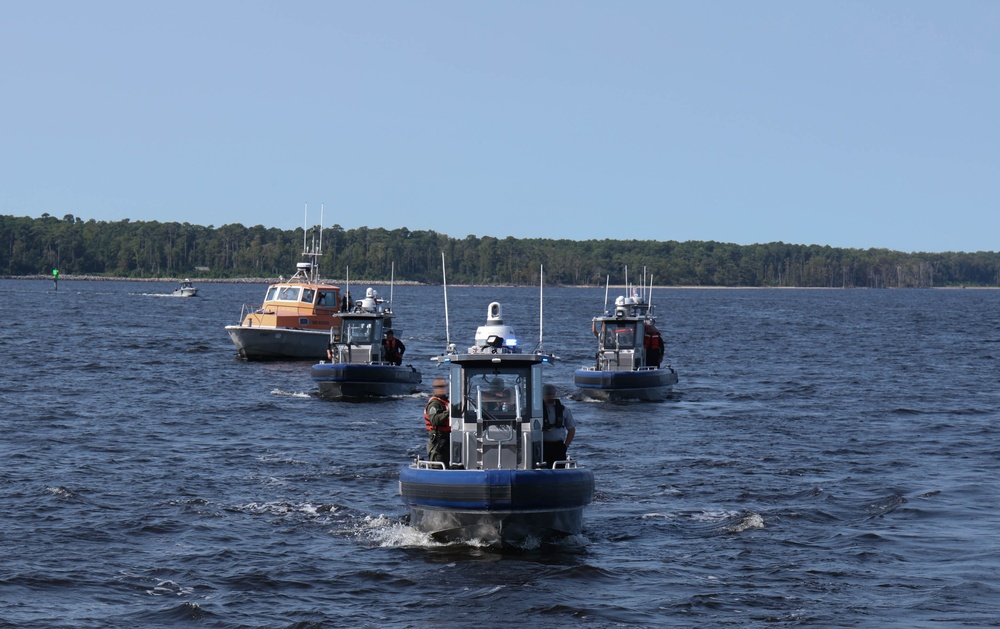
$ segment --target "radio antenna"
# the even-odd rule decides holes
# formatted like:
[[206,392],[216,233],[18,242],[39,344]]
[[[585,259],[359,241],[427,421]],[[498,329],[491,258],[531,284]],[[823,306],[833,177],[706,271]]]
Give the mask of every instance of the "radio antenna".
[[450,337],[450,330],[448,314],[447,282],[446,277],[445,254],[442,250],[441,256],[442,260],[442,270],[444,294],[445,321],[446,327],[446,347],[451,348]]
[[539,296],[540,300],[539,305],[539,331],[538,352],[539,354],[543,353],[543,297],[544,275],[544,266],[540,264],[540,289]]

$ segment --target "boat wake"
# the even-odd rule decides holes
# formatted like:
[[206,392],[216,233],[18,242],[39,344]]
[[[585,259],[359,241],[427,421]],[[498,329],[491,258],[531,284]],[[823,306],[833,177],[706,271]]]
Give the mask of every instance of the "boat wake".
[[342,531],[373,547],[388,548],[460,549],[516,552],[534,551],[543,548],[556,548],[566,550],[574,550],[586,547],[588,540],[581,535],[570,535],[554,540],[544,540],[538,537],[530,536],[511,542],[499,544],[495,541],[473,538],[446,541],[437,539],[429,533],[414,528],[403,522],[381,515],[379,516],[368,516],[355,520],[353,529]]
[[279,396],[283,397],[302,398],[306,398],[306,399],[314,397],[311,393],[303,392],[286,391],[282,389],[274,389],[271,391],[271,395]]
[[317,525],[328,529],[329,534],[353,539],[366,546],[373,548],[437,548],[454,545],[434,540],[431,535],[408,526],[405,522],[383,514],[377,515],[363,514],[349,507],[337,504],[319,504],[304,502],[275,501],[263,503],[253,502],[234,507],[234,511],[286,521],[299,521],[304,524]]
[[263,503],[250,503],[235,507],[235,511],[257,515],[263,515],[274,516],[283,518],[299,516],[309,519],[320,519],[325,521],[348,509],[339,505],[333,504],[328,505],[307,503],[293,503],[285,501]]
[[731,522],[726,528],[727,531],[733,533],[741,533],[748,530],[755,529],[764,529],[764,521],[761,515],[754,513],[744,514],[737,522]]
[[366,516],[356,521],[354,529],[350,532],[357,539],[375,547],[388,548],[409,548],[418,547],[433,548],[446,546],[447,544],[434,540],[430,534],[418,530],[402,522],[383,515],[377,516]]
[[742,533],[749,530],[766,528],[763,516],[755,512],[735,511],[708,511],[695,513],[678,513],[674,514],[657,512],[648,513],[641,516],[642,520],[660,520],[676,524],[686,519],[705,524],[704,534],[712,536],[722,533]]

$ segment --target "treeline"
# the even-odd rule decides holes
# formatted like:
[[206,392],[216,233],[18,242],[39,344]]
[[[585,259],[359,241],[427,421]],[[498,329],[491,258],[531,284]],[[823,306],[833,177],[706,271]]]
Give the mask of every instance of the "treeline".
[[[773,243],[748,245],[708,242],[521,239],[469,236],[459,239],[431,231],[372,228],[345,229],[336,225],[322,230],[321,275],[329,279],[344,278],[349,266],[351,277],[387,281],[394,263],[396,281],[441,282],[441,252],[445,253],[449,283],[533,285],[537,283],[539,265],[544,265],[547,284],[602,285],[609,273],[613,282],[620,282],[627,264],[635,281],[643,267],[657,285],[755,287],[885,287],[1000,286],[1000,252],[905,253],[883,249],[845,249],[826,246]],[[319,228],[289,230],[232,224],[216,228],[174,222],[86,221],[68,214],[60,219],[45,214],[40,218],[0,216],[0,273],[7,276],[48,275],[55,268],[63,275],[98,275],[143,278],[169,277],[221,278],[289,276],[302,258],[303,243],[319,237]]]

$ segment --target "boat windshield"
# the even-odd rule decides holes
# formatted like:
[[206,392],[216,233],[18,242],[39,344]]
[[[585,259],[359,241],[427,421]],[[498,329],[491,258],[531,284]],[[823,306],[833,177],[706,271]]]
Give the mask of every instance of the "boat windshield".
[[373,342],[373,327],[371,321],[345,321],[343,327],[342,338],[343,342],[356,344],[363,343],[369,344]]
[[498,372],[496,369],[485,368],[481,369],[465,369],[466,378],[465,387],[468,409],[473,410],[481,394],[483,417],[494,418],[513,418],[518,416],[518,402],[520,406],[520,416],[525,418],[529,414],[527,410],[529,402],[526,389],[528,379],[526,370]]
[[271,286],[266,294],[265,301],[299,301],[302,292],[302,288],[298,286]]
[[629,322],[609,322],[603,324],[602,344],[604,349],[608,350],[617,349],[632,349],[635,345],[635,323]]

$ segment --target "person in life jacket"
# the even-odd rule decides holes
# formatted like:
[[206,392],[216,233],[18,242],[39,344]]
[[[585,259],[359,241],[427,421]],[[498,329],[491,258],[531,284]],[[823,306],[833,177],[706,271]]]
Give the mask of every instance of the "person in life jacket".
[[644,339],[644,344],[646,351],[646,365],[653,366],[659,368],[661,363],[664,352],[664,345],[661,333],[654,327],[647,327]]
[[383,348],[383,354],[386,361],[393,365],[401,365],[403,354],[406,348],[402,341],[396,338],[392,330],[385,331],[385,337],[382,342]]
[[428,460],[443,462],[446,468],[450,461],[450,420],[449,411],[450,405],[447,394],[447,381],[443,378],[436,378],[433,382],[433,393],[425,406],[424,413],[425,427],[429,431],[427,449]]
[[565,407],[555,396],[555,386],[547,383],[543,388],[543,458],[548,467],[554,467],[555,461],[562,461],[567,459],[567,451],[575,435],[576,429],[576,423],[569,408]]

